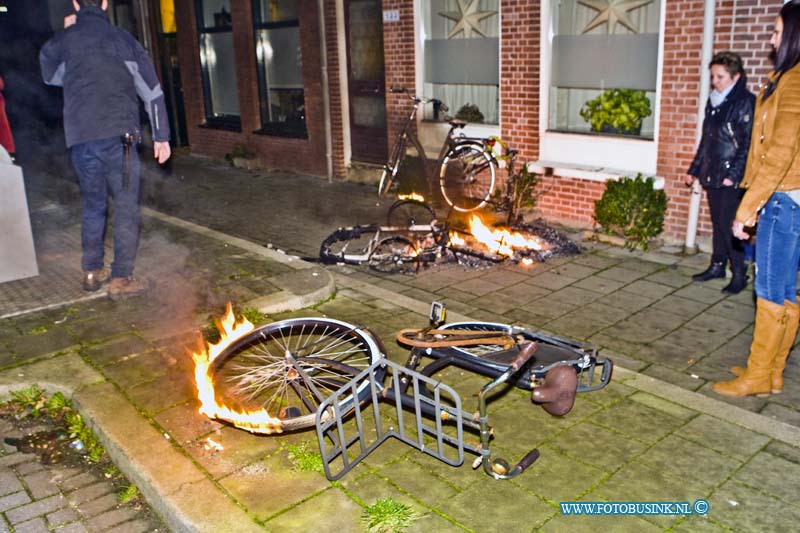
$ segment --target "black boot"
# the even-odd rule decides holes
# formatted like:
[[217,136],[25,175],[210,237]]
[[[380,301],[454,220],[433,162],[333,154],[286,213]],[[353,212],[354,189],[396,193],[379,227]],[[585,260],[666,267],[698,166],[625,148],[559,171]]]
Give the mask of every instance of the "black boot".
[[742,269],[742,270],[733,271],[732,276],[730,283],[723,288],[722,292],[730,294],[737,294],[743,290],[746,286],[749,278],[746,274],[746,270]]
[[695,281],[707,281],[713,279],[720,278],[724,278],[726,274],[725,271],[725,264],[722,262],[712,262],[710,266],[706,270],[701,273],[693,275],[692,278]]

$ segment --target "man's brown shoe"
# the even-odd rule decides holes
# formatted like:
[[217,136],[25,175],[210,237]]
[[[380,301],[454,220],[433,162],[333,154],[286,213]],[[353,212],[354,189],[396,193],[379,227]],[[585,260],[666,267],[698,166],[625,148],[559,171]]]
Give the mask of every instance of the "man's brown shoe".
[[110,299],[117,300],[141,294],[149,290],[150,284],[148,280],[140,279],[131,276],[123,278],[118,277],[112,278],[112,279],[108,289],[108,295]]
[[110,270],[106,267],[96,270],[84,271],[83,288],[86,291],[93,292],[99,290],[103,284],[107,282],[110,278]]

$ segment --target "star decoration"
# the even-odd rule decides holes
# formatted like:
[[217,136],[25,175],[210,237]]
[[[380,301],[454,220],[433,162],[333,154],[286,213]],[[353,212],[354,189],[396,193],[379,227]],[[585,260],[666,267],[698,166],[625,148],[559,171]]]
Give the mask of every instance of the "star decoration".
[[483,20],[491,16],[496,14],[496,11],[478,11],[478,5],[480,0],[457,0],[459,12],[440,12],[439,15],[456,23],[449,32],[447,38],[451,39],[462,31],[465,38],[472,38],[474,33],[482,37],[487,37],[479,28],[479,23]]
[[578,3],[583,5],[598,12],[598,15],[591,21],[586,26],[581,33],[584,34],[603,24],[608,23],[608,34],[613,33],[617,24],[621,24],[630,30],[634,33],[638,33],[638,30],[628,15],[628,12],[651,3],[653,0],[578,0]]

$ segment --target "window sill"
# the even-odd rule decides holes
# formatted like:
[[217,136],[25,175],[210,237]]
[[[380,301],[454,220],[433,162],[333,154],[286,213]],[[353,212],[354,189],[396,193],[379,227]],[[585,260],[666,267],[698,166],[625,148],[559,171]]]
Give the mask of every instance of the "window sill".
[[205,122],[198,125],[198,127],[206,129],[212,129],[229,131],[241,133],[241,123],[239,119],[209,119]]
[[[589,181],[595,181],[604,182],[612,180],[616,181],[624,177],[634,177],[637,173],[629,171],[604,167],[593,167],[559,162],[538,160],[538,161],[527,163],[528,171],[549,176],[556,176],[564,178],[579,179]],[[665,181],[663,177],[654,176],[654,190],[664,189]],[[647,176],[647,172],[641,172],[642,176]]]
[[282,131],[270,128],[263,128],[258,130],[254,130],[253,134],[257,135],[290,139],[307,140],[308,138],[307,130],[303,129],[302,131]]

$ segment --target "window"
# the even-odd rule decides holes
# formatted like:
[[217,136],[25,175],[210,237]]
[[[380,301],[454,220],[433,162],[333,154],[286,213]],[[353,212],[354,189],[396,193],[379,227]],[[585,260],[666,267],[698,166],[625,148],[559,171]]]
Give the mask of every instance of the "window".
[[303,138],[307,137],[300,40],[298,5],[297,0],[254,0],[254,13],[256,52],[260,102],[261,133],[280,136]]
[[[421,36],[423,52],[423,94],[443,101],[449,108],[448,115],[473,123],[498,124],[499,120],[498,86],[499,82],[499,0],[421,0],[422,14]],[[428,107],[425,111],[425,120],[442,120],[447,117]]]
[[[612,0],[563,0],[552,10],[552,27],[555,33],[552,46],[549,129],[557,131],[582,132],[637,136],[653,139],[652,111],[655,94],[658,57],[659,0],[616,3]],[[618,102],[631,111],[627,114],[614,112]],[[609,122],[615,114],[620,115],[616,127]],[[586,119],[594,108],[594,121]],[[599,115],[610,108],[612,112]]]
[[240,114],[230,9],[230,0],[196,0],[196,10],[199,38],[199,46],[206,120],[207,126],[236,130],[240,130]]
[[[543,159],[587,165],[652,172],[655,168],[655,143],[641,143],[653,140],[655,135],[657,91],[659,72],[659,48],[661,44],[662,0],[643,0],[623,2],[612,0],[551,0],[543,10],[543,52],[542,56],[543,106],[542,120],[544,132],[541,149]],[[557,134],[573,134],[567,139]],[[579,139],[575,134],[583,134],[585,138]]]

